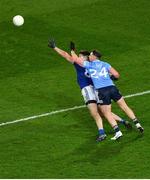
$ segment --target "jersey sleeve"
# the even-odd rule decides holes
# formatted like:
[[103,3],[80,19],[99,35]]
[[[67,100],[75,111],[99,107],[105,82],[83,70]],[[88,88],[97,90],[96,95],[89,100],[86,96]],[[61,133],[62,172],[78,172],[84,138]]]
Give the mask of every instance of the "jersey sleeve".
[[110,70],[111,66],[110,64],[105,62],[105,66],[108,71]]
[[90,65],[91,66],[89,61],[84,61],[83,63],[83,67],[88,69],[89,67],[90,69]]

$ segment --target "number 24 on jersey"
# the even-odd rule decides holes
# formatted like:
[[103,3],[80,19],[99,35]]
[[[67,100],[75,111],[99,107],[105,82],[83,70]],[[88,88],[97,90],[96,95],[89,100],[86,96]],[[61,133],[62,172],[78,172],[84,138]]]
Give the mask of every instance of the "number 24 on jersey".
[[104,66],[99,73],[97,70],[93,69],[89,69],[91,77],[95,78],[99,78],[99,76],[102,77],[107,77],[108,72]]

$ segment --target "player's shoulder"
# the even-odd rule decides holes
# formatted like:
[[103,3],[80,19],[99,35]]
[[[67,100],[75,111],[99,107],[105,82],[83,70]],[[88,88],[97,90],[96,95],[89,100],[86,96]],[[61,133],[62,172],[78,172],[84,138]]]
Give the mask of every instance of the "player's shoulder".
[[110,66],[110,63],[102,60],[101,63],[105,66]]
[[106,62],[102,60],[96,60],[95,63],[96,65],[101,66],[105,66]]
[[86,60],[85,59],[84,64],[89,65],[91,65],[91,62]]
[[101,64],[101,60],[97,59],[91,62],[94,64]]

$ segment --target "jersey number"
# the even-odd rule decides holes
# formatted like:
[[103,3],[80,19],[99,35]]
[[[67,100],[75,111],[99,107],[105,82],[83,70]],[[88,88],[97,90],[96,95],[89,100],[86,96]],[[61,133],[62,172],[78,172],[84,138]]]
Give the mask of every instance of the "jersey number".
[[105,67],[103,67],[99,75],[102,76],[107,77],[108,72],[107,72]]
[[86,69],[84,74],[85,74],[86,77],[90,78],[90,74],[89,74],[87,69]]
[[[100,77],[98,76],[103,77],[107,77],[108,72],[107,71],[105,67],[103,67],[99,73],[96,72],[98,71],[94,69],[90,69],[91,77],[96,78]],[[96,74],[97,74],[97,75],[96,76]]]

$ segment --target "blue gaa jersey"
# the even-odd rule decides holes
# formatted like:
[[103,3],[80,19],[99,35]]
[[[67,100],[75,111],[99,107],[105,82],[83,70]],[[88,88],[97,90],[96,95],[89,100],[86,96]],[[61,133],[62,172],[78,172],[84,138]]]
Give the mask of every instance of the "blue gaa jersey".
[[97,89],[105,87],[114,85],[113,81],[111,80],[109,75],[109,71],[111,67],[111,65],[105,62],[99,60],[95,60],[90,62],[88,61],[84,61],[83,66],[83,67],[87,69],[92,80],[94,85],[95,89]]
[[87,71],[84,67],[79,66],[79,65],[75,63],[73,64],[76,70],[77,76],[77,81],[81,89],[87,86],[92,85],[93,85],[93,83]]

